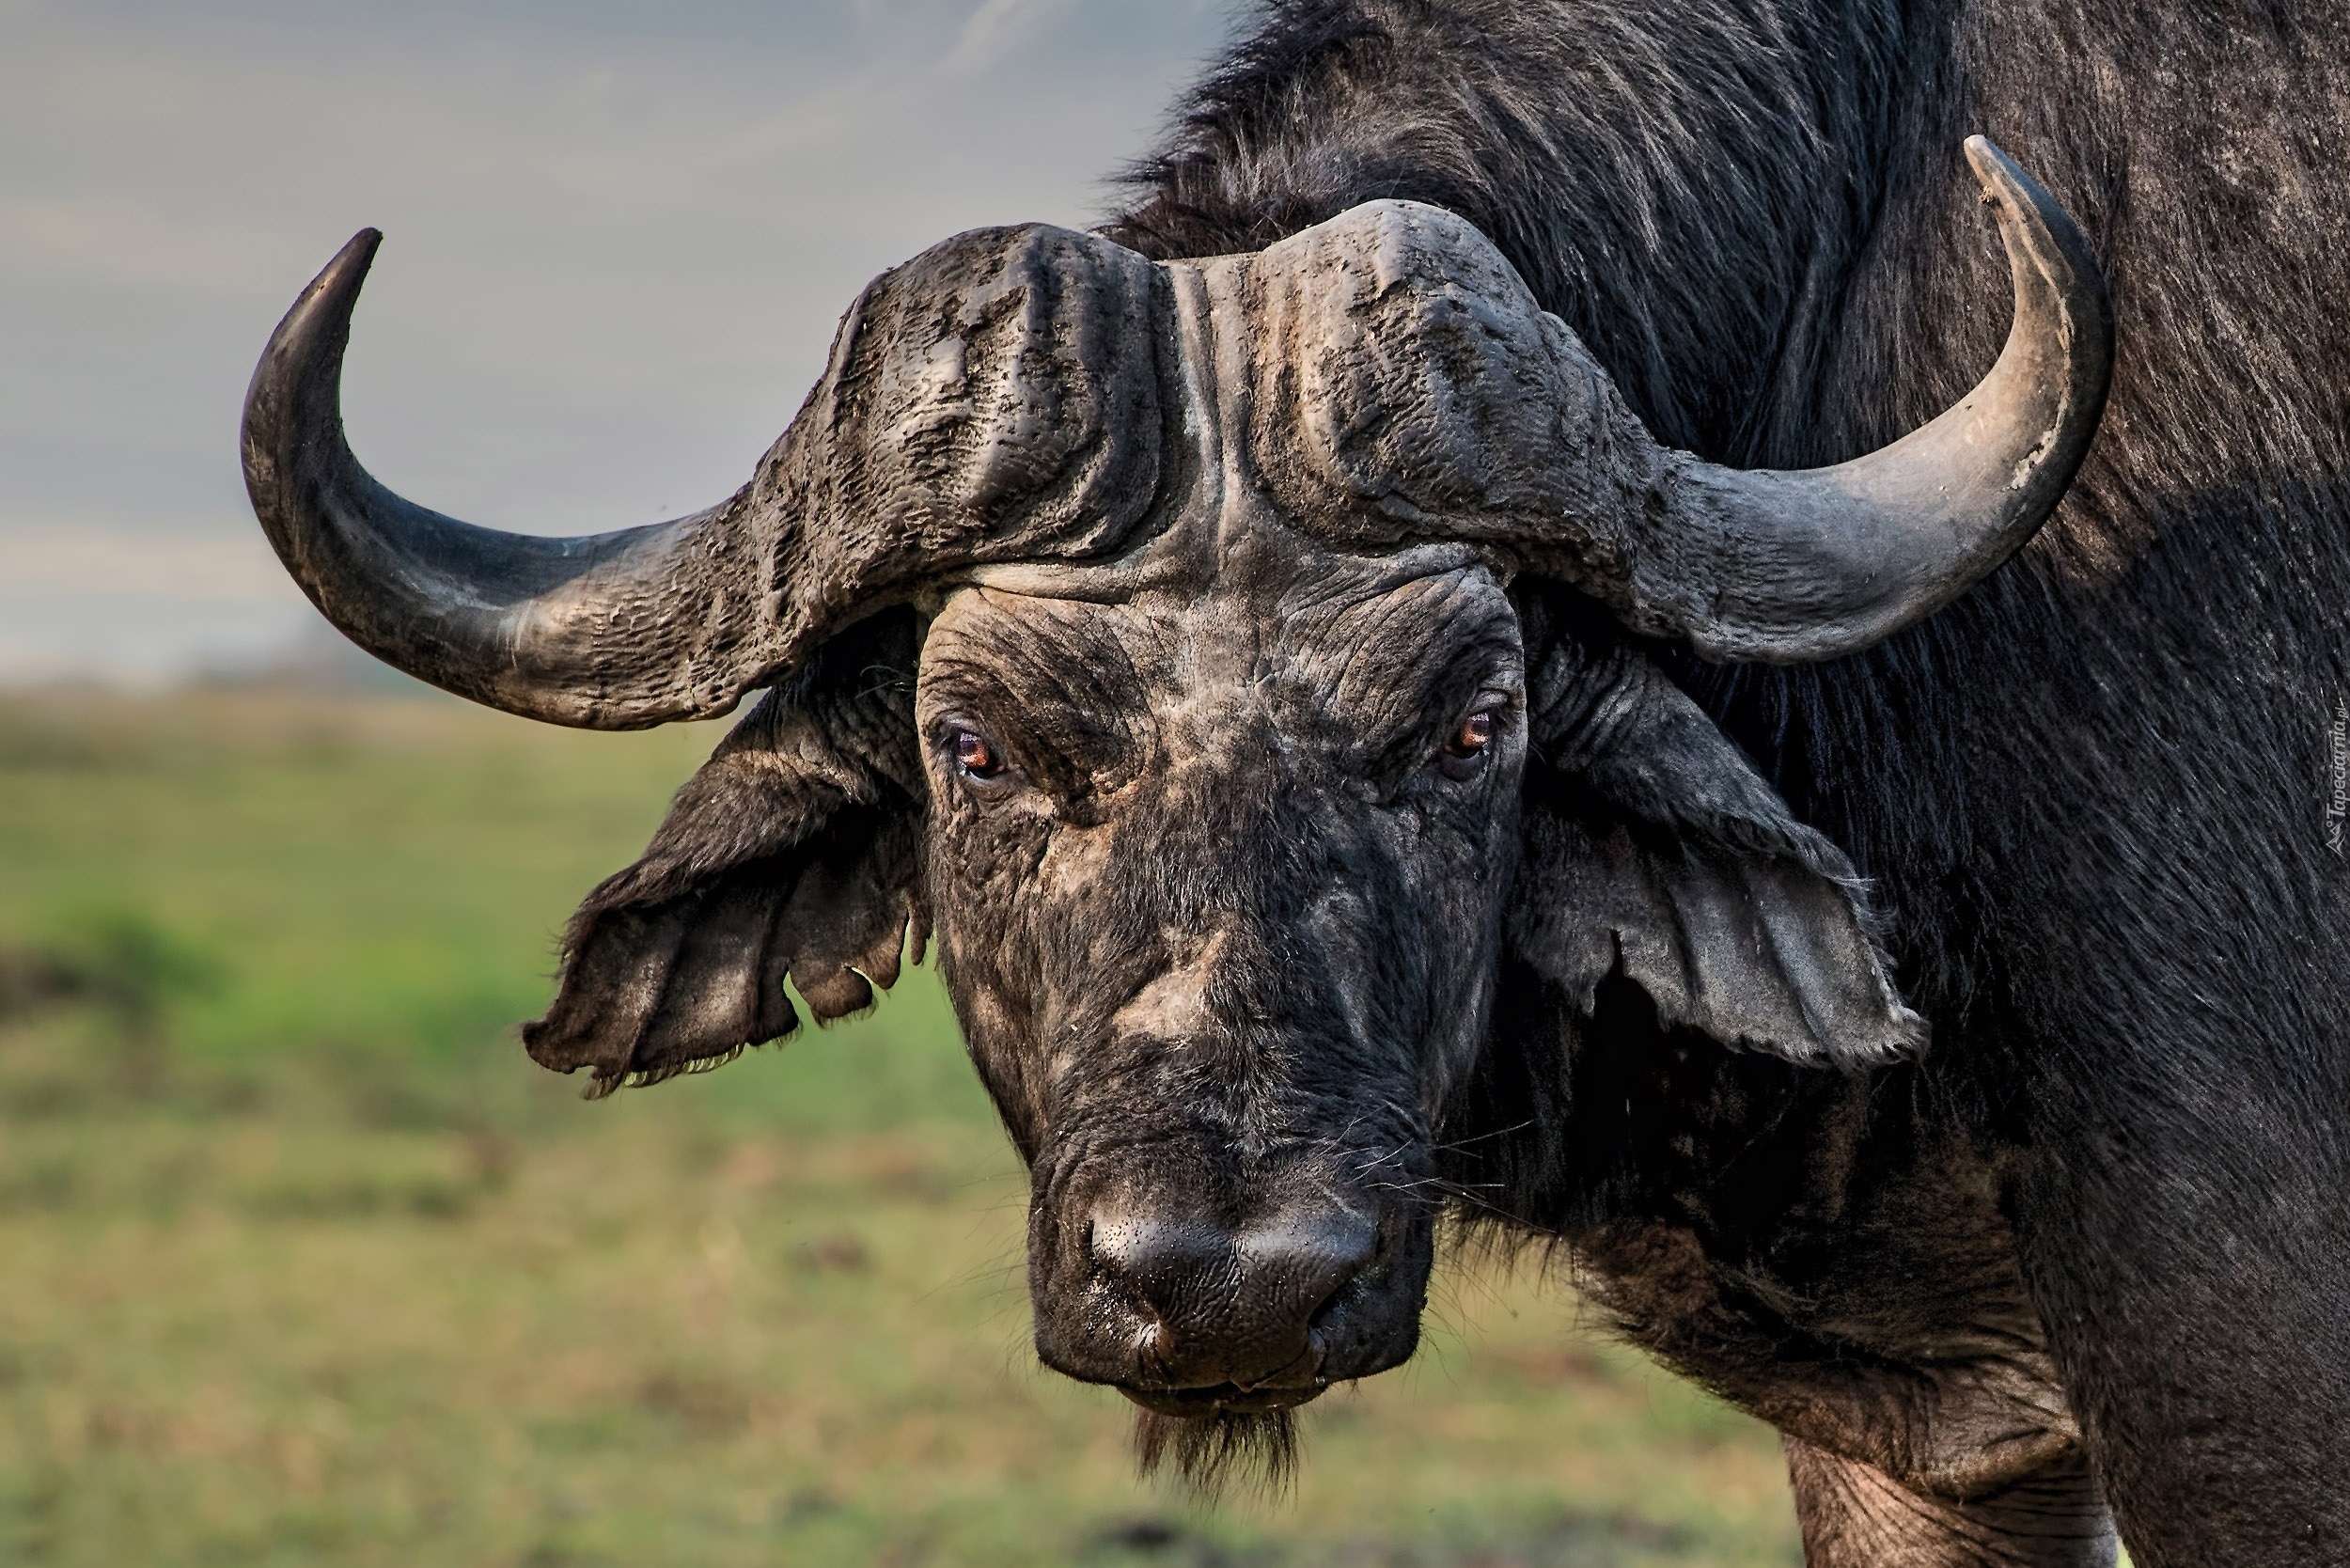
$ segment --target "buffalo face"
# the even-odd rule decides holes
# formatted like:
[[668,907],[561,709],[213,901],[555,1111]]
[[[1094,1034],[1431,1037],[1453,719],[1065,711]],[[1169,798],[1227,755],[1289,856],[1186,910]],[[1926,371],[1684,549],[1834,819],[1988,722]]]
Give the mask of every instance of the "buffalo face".
[[1104,605],[973,588],[952,598],[929,630],[915,711],[930,778],[928,880],[942,964],[980,1072],[1033,1175],[1029,1256],[1039,1353],[1057,1369],[1169,1413],[1280,1407],[1403,1360],[1415,1345],[1436,1209],[1429,1131],[1480,1048],[1516,851],[1518,790],[1525,754],[1523,659],[1512,607],[1486,570],[1441,561],[1346,559],[1293,548],[1238,552],[1201,591]]

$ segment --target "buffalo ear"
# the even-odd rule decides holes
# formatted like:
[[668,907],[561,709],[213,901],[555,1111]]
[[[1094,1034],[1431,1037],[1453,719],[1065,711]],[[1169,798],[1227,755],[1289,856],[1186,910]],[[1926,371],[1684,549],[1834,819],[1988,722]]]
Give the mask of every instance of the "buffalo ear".
[[928,933],[921,902],[920,774],[911,711],[914,635],[910,618],[894,613],[841,635],[790,683],[770,692],[679,792],[642,859],[594,888],[568,926],[558,994],[545,1015],[522,1028],[532,1059],[557,1072],[591,1069],[590,1095],[724,1064],[744,1049],[794,1033],[800,1021],[786,987],[787,976],[820,1024],[862,1010],[897,979],[909,933],[917,961]]
[[1916,1055],[1926,1043],[1926,1024],[1904,1003],[1891,980],[1862,884],[1841,850],[1801,822],[1709,717],[1642,656],[1618,646],[1596,654],[1564,637],[1529,683],[1530,762],[1520,876],[1510,933],[1516,953],[1590,1014],[1601,981],[1620,974],[1648,994],[1662,1023],[1698,1029],[1728,1046],[1803,1063],[1856,1068]]

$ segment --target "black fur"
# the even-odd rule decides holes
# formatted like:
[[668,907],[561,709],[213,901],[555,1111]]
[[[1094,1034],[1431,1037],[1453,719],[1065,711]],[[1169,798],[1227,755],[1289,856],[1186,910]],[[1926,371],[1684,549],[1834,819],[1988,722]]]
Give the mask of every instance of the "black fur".
[[[1654,1218],[1698,1248],[1676,1306],[1627,1302],[1635,1322],[1697,1324],[1736,1278],[1819,1286],[1901,1182],[1985,1184],[1974,1225],[2006,1227],[2103,1487],[2141,1565],[2350,1561],[2350,981],[2344,868],[2326,838],[2330,729],[2350,684],[2350,12],[2327,0],[1284,0],[1198,90],[1108,234],[1159,258],[1251,249],[1374,196],[1448,205],[1479,224],[1597,354],[1653,431],[1703,456],[1742,464],[1807,465],[1869,450],[1947,407],[1993,358],[2006,293],[1956,149],[1966,133],[1991,133],[2078,216],[2109,270],[2123,353],[2104,433],[2063,511],[2024,556],[1954,608],[1866,656],[1814,669],[1673,668],[1807,821],[1846,850],[1893,917],[1904,980],[1940,1040],[1929,1068],[1894,1070],[1856,1109],[1835,1085],[1687,1043],[1686,1094],[1777,1104],[1776,1129],[1863,1118],[1834,1161],[1802,1141],[1741,1220],[1688,1211],[1724,1170],[1667,1172],[1637,1127],[1574,1124],[1552,1064],[1502,1052],[1488,1088],[1491,1124],[1543,1120],[1554,1138],[1485,1161],[1518,1186],[1508,1204],[1532,1224],[1591,1230]],[[1652,1342],[1756,1404],[1762,1369],[1838,1350],[1790,1328],[1785,1308],[1720,1303],[1704,1342]],[[1529,1048],[1564,1027],[1522,982],[1501,1043]],[[1600,1028],[1574,1074],[1624,1076]],[[1899,1301],[1916,1282],[1879,1271],[1877,1291]]]

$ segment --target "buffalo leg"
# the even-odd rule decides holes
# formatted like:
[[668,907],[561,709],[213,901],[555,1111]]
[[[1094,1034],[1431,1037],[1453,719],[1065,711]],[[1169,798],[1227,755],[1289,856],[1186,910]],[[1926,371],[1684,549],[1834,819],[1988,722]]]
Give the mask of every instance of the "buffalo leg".
[[1902,1486],[1872,1466],[1840,1457],[1791,1437],[1784,1439],[1808,1568],[2113,1568],[2117,1544],[2113,1528],[2083,1459],[2076,1453],[1988,1497],[1963,1502],[1933,1497]]
[[2350,1561],[2350,1232],[2339,1110],[2260,1081],[2255,1058],[2223,1088],[2149,1105],[2158,1074],[2144,1071],[2113,1132],[2092,1139],[2072,1127],[2044,1131],[2019,1190],[2017,1233],[2026,1269],[2101,1482],[2138,1568],[2329,1568]]

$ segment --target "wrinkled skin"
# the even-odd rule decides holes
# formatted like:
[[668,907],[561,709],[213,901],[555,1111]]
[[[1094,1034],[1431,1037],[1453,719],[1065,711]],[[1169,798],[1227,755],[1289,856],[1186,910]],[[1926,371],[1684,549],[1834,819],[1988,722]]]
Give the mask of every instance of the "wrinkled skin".
[[[1252,532],[1210,564],[1210,586],[1099,605],[970,589],[952,600],[930,629],[916,711],[932,772],[929,865],[941,959],[982,1075],[1034,1174],[1029,1270],[1042,1358],[1073,1377],[1120,1385],[1161,1410],[1288,1403],[1403,1360],[1415,1345],[1431,1250],[1430,1131],[1480,1047],[1515,852],[1525,686],[1516,615],[1488,571],[1437,560],[1336,558]],[[956,760],[960,736],[984,736],[997,772],[980,778]],[[1472,751],[1451,744],[1480,714],[1491,737]]]

